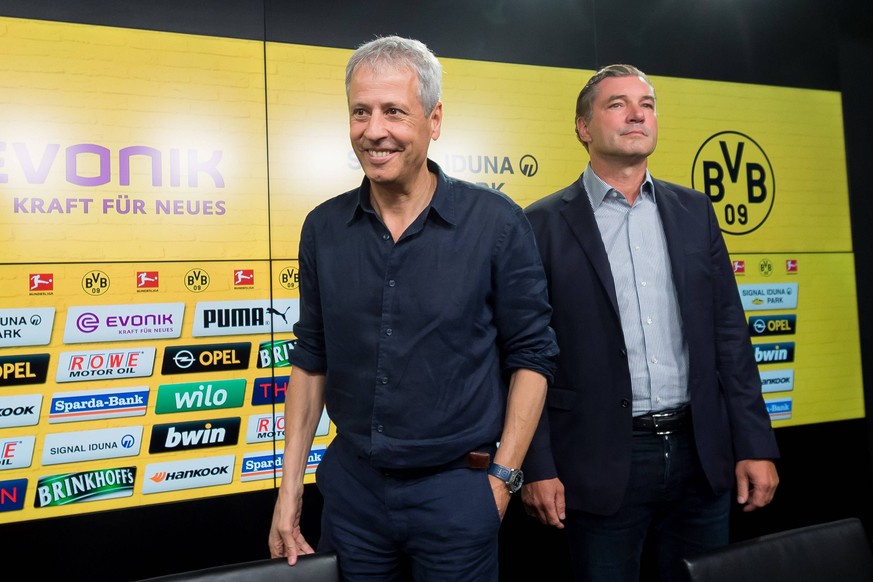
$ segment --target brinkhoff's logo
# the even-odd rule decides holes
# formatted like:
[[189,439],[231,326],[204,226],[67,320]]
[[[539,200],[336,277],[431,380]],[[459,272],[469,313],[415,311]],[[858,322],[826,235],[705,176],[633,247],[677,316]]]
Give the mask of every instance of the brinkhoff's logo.
[[41,477],[38,482],[34,507],[38,508],[59,506],[80,502],[131,496],[133,491],[137,468],[132,466],[128,467],[111,468]]
[[721,230],[727,234],[740,235],[751,233],[763,225],[773,208],[776,192],[774,171],[763,148],[751,137],[735,131],[723,131],[708,138],[698,150],[692,165],[692,187],[708,194],[719,215]]

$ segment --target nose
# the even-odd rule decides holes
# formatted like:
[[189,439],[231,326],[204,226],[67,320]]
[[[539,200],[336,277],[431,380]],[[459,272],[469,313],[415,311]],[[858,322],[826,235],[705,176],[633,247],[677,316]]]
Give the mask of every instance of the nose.
[[368,119],[364,131],[364,137],[369,140],[376,141],[386,136],[386,128],[385,121],[381,113],[377,112],[373,112]]
[[645,110],[642,106],[632,104],[628,108],[628,118],[629,122],[636,123],[643,122],[645,119]]

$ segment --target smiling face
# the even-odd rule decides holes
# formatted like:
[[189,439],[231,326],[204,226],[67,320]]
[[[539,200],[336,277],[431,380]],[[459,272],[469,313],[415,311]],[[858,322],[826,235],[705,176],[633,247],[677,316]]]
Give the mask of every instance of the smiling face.
[[597,86],[597,92],[591,108],[590,119],[578,118],[576,122],[579,138],[587,145],[592,162],[601,161],[611,163],[637,163],[646,159],[656,148],[658,131],[655,96],[652,87],[641,78],[636,76],[604,78]]
[[441,103],[437,103],[430,115],[425,112],[418,96],[418,79],[414,70],[406,68],[382,67],[377,71],[370,67],[362,66],[355,70],[351,78],[348,95],[350,118],[350,141],[363,170],[373,186],[409,193],[416,181],[428,172],[426,164],[429,142],[439,138],[442,112]]

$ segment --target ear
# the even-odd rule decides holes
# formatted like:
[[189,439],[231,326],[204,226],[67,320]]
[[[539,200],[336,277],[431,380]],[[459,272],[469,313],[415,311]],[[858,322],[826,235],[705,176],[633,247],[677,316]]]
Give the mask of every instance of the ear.
[[431,138],[434,142],[439,138],[441,130],[442,112],[442,105],[441,101],[438,101],[430,115],[431,133]]
[[576,118],[576,132],[579,140],[585,143],[591,143],[591,138],[590,134],[588,130],[588,122],[582,117]]

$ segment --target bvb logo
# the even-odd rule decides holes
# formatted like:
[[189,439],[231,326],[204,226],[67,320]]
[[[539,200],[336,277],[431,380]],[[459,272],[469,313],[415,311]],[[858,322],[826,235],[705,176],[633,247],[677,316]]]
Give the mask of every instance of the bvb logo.
[[760,261],[759,266],[759,270],[762,276],[768,277],[772,274],[773,270],[773,263],[769,259],[765,258]]
[[293,290],[298,288],[299,284],[299,272],[297,268],[293,267],[287,267],[279,273],[279,282],[282,287],[288,290]]
[[775,176],[770,162],[762,148],[750,137],[735,131],[724,131],[711,136],[699,149],[694,160],[692,170],[692,188],[698,189],[709,196],[715,207],[722,231],[729,234],[739,235],[751,233],[765,222],[773,207],[775,195]]
[[110,288],[110,280],[108,275],[104,272],[97,270],[87,273],[82,280],[82,287],[84,291],[90,295],[98,296],[104,294]]
[[190,292],[199,293],[207,289],[210,282],[210,277],[207,272],[201,269],[190,269],[184,277],[184,282],[185,286]]

